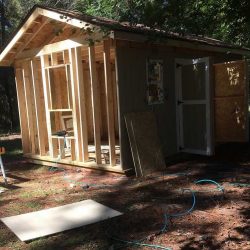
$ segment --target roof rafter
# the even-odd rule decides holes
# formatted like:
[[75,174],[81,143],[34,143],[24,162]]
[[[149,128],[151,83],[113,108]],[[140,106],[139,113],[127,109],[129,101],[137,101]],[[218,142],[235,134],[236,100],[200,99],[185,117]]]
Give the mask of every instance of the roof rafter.
[[31,24],[32,24],[35,19],[39,16],[39,9],[35,9],[28,19],[24,24],[19,30],[12,40],[11,40],[5,48],[0,55],[0,60],[1,62],[4,58],[12,48],[19,39],[21,38],[25,31],[29,29]]
[[[37,29],[33,29],[31,34],[25,42],[23,42],[23,44],[19,47],[18,48],[16,52],[15,57],[17,57],[27,46],[37,35],[43,28],[48,22],[50,20],[46,19],[39,23],[37,28],[37,26],[34,27]],[[11,59],[10,61],[12,61]]]
[[38,8],[38,11],[40,15],[45,16],[54,20],[61,21],[59,22],[64,22],[70,25],[80,28],[82,28],[86,27],[87,24],[88,28],[90,26],[95,26],[93,25],[89,25],[89,23],[83,21],[76,18],[69,17],[60,13],[55,12],[47,9]]

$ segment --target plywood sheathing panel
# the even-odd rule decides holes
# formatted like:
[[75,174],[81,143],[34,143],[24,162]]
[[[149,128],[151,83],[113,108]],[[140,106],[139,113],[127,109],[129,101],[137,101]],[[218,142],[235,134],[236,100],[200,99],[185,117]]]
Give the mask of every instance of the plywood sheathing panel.
[[215,88],[215,97],[219,97],[238,96],[244,96],[245,94],[246,87],[245,82],[245,61],[238,61],[236,62],[231,62],[220,64],[215,64],[215,77],[216,81]]
[[[15,36],[6,47],[2,53],[1,53],[0,57],[0,61],[5,60],[7,55],[9,55],[9,51],[16,43],[21,41],[22,39],[23,41],[22,37],[26,30],[27,31],[29,29],[33,22],[34,23],[38,18],[42,18],[39,15],[39,11],[36,9],[22,27],[17,33]],[[9,57],[8,60],[10,59]]]
[[32,32],[23,35],[8,54],[8,61],[12,62],[11,61],[25,51],[28,51],[36,48],[40,48],[46,45],[56,42],[62,41],[67,39],[73,36],[83,35],[83,32],[78,28],[73,27],[67,24],[56,21],[44,17],[42,22],[38,24],[37,23],[33,24],[30,29]]
[[28,47],[30,43],[34,41],[38,35],[39,34],[41,33],[43,29],[47,24],[48,20],[44,18],[41,17],[39,23],[34,23],[32,27],[29,29],[31,29],[31,33],[25,39],[18,47],[14,56],[15,57],[20,53],[27,47]]
[[244,97],[226,97],[222,98],[215,99],[215,136],[217,142],[243,142],[247,140],[246,135],[246,108],[245,108],[247,104]]
[[52,34],[54,38],[55,36],[55,34],[53,25],[48,21],[47,20],[47,24],[43,27],[42,32],[39,32],[36,38],[32,40],[28,46],[25,48],[28,49],[37,48],[43,45],[45,45],[45,42]]
[[44,39],[44,34],[47,34],[44,32],[48,32],[48,26],[49,28],[48,19],[44,18],[43,18],[41,22],[42,23],[36,24],[38,23],[32,24],[31,28],[32,32],[23,35],[18,41],[12,49],[11,52],[14,48],[16,52],[16,54],[12,56],[13,57],[8,59],[10,60],[14,60],[12,59],[17,57],[23,50],[28,50],[26,49],[34,48],[39,42],[40,41]]
[[70,37],[68,36],[70,35],[65,34],[65,30],[72,29],[72,27],[69,28],[69,26],[67,24],[58,22],[53,20],[51,20],[48,22],[48,26],[47,24],[46,29],[44,28],[43,32],[39,34],[39,38],[38,36],[37,39],[33,41],[32,45],[29,49],[34,48],[42,47],[49,44],[65,40]]
[[92,200],[85,200],[75,203],[73,203],[58,207],[51,208],[44,210],[24,214],[10,217],[2,218],[1,221],[7,225],[17,236],[20,240],[25,241],[29,241],[38,238],[76,228],[99,222],[108,219],[118,216],[122,215],[122,213],[105,206]]
[[57,42],[68,39],[73,36],[83,35],[84,37],[85,33],[80,29],[75,27],[73,27],[69,25],[64,25],[64,26],[60,23],[59,22],[54,30],[55,37],[54,35],[54,37],[53,42]]
[[40,43],[36,46],[38,47],[38,46],[42,47],[50,44],[53,44],[55,39],[57,38],[57,34],[56,33],[58,29],[60,29],[63,33],[65,27],[67,26],[66,24],[58,24],[58,26],[60,25],[60,27],[61,28],[57,28],[57,30],[52,30],[52,32],[46,36],[41,37]]
[[128,131],[130,140],[131,149],[134,150],[133,155],[136,171],[137,177],[145,176],[151,174],[155,171],[160,170],[164,170],[166,166],[165,164],[164,157],[162,151],[158,134],[158,130],[155,115],[151,112],[140,112],[136,113],[125,114],[126,123],[127,127],[129,127]]
[[215,140],[218,142],[244,142],[248,140],[247,135],[247,124],[248,120],[247,109],[248,104],[247,99],[246,69],[246,65],[245,61],[237,61],[220,64],[214,64],[215,82]]
[[[61,41],[67,39],[69,36],[69,31],[65,34],[64,33],[65,29],[67,30],[72,30],[73,28],[64,23],[63,23],[47,18],[43,17],[44,21],[42,24],[33,25],[35,26],[31,29],[35,31],[34,32],[26,37],[22,37],[23,41],[21,46],[19,46],[22,52],[23,48],[24,49],[28,50],[34,48],[42,47],[43,46],[51,43],[55,40],[57,41]],[[78,32],[73,33],[78,35]],[[27,43],[24,41],[28,41]]]

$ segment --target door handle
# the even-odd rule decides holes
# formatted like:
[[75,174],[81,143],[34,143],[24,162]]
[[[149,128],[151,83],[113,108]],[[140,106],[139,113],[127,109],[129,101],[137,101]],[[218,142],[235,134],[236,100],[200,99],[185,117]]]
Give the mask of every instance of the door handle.
[[185,103],[182,101],[178,100],[177,103],[179,105]]

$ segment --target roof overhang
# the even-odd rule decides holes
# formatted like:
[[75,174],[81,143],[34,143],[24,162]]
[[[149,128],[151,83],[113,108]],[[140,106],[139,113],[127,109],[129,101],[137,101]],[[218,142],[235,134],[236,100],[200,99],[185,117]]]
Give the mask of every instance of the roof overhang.
[[[222,53],[230,53],[245,56],[250,56],[250,49],[238,47],[233,45],[228,45],[219,41],[217,44],[210,41],[210,42],[198,37],[194,37],[188,38],[184,36],[172,35],[162,31],[156,32],[156,31],[144,28],[133,27],[121,24],[116,21],[114,21],[102,18],[97,18],[77,13],[40,6],[34,6],[13,35],[7,44],[2,50],[0,56],[0,65],[5,66],[11,65],[15,59],[25,58],[25,54],[32,54],[31,51],[35,52],[35,56],[39,55],[47,48],[42,47],[61,41],[59,40],[53,41],[53,33],[51,38],[46,39],[43,43],[29,47],[28,45],[39,36],[47,25],[53,26],[53,22],[55,22],[68,27],[73,27],[79,30],[83,30],[90,29],[96,33],[100,32],[102,26],[107,28],[111,31],[110,36],[114,39],[142,42],[148,42],[148,35],[153,34],[159,34],[163,38],[160,43],[170,46],[219,52]],[[66,41],[67,45],[77,43],[84,44],[82,39],[76,37],[77,41]],[[65,37],[63,40],[73,40]],[[46,38],[47,34],[44,35]]]
[[[14,35],[1,52],[0,57],[0,66],[7,66],[11,65],[14,59],[18,58],[23,51],[25,51],[26,45],[33,40],[35,36],[41,31],[44,26],[50,22],[55,21],[66,24],[65,25],[74,27],[79,29],[83,29],[87,27],[92,30],[99,27],[79,19],[66,16],[51,10],[40,7],[34,7],[29,13],[19,27]],[[30,38],[21,41],[24,35],[30,33]],[[37,27],[30,31],[30,27],[35,23],[37,23]],[[20,44],[17,49],[13,50],[13,48],[18,44]],[[14,55],[9,59],[6,57],[10,54]],[[39,51],[43,48],[36,48],[36,51]],[[36,20],[40,19],[42,20],[41,22]],[[72,44],[75,42],[73,40]]]
[[[200,42],[190,41],[185,40],[187,39],[181,39],[165,37],[162,41],[158,41],[159,44],[162,44],[173,47],[178,47],[191,49],[198,50],[208,51],[221,53],[232,54],[236,54],[244,56],[250,56],[250,49],[241,48],[237,48],[233,46],[219,46],[211,45]],[[148,39],[145,35],[132,32],[120,31],[114,31],[113,36],[114,39],[125,40],[137,42],[146,42],[149,40]]]

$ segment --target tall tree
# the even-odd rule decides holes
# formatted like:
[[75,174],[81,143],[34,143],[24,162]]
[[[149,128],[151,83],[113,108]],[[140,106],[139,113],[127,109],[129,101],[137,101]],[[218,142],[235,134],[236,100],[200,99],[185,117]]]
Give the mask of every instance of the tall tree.
[[[18,25],[32,7],[36,4],[41,4],[47,6],[62,8],[67,9],[75,9],[74,6],[77,0],[0,0],[5,2],[4,6],[5,18],[4,17],[5,24],[5,28],[7,29],[3,29],[2,23],[0,33],[1,31],[1,36],[4,36],[6,30],[6,38],[8,38],[12,32],[16,29]],[[3,44],[3,40],[1,38],[1,45]],[[4,19],[2,18],[1,18],[1,22]]]
[[157,27],[183,34],[192,34],[208,36],[224,40],[228,42],[240,45],[246,45],[250,46],[250,1],[246,0],[160,0],[79,0],[77,7],[80,10],[89,14],[103,16],[113,18],[122,21],[128,21],[132,24],[137,23],[142,23],[151,27]]
[[1,0],[1,46],[3,46],[5,39],[5,13],[4,0]]

